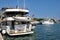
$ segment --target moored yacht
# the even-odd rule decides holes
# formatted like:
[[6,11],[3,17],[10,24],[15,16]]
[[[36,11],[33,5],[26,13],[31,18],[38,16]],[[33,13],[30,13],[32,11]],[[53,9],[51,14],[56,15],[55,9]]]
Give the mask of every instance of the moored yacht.
[[28,13],[29,15],[29,10],[25,9],[17,8],[3,8],[3,10],[2,15],[3,15],[1,24],[2,30],[2,34],[6,34],[6,33],[11,36],[18,35],[23,35],[35,33],[34,32],[35,25],[34,25],[30,22],[32,22],[32,17],[27,16]]
[[54,24],[53,20],[47,19],[49,20],[45,20],[41,23],[44,24]]

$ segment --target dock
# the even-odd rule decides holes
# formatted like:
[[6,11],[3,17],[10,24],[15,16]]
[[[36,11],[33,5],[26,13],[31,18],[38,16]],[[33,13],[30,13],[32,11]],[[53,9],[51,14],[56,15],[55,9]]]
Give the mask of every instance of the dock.
[[1,33],[0,34],[0,40],[4,40]]

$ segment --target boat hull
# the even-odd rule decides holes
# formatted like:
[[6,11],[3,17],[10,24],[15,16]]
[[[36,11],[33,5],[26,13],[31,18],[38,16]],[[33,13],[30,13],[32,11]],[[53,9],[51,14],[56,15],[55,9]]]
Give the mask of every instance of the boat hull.
[[33,31],[29,31],[31,32],[26,32],[14,33],[12,34],[8,33],[9,36],[15,36],[22,35],[33,34],[35,32]]

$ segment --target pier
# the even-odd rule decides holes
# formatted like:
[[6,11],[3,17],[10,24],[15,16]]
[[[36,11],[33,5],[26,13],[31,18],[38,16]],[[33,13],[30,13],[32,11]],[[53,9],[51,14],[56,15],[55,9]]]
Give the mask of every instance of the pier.
[[0,40],[4,40],[1,33],[0,34]]

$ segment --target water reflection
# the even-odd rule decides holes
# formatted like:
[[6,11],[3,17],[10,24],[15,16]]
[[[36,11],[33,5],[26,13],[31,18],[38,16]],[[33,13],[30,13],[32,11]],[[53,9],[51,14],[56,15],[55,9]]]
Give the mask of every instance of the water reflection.
[[19,36],[11,37],[7,35],[2,36],[4,37],[4,40],[34,40],[34,35],[32,34],[33,35],[29,35]]

